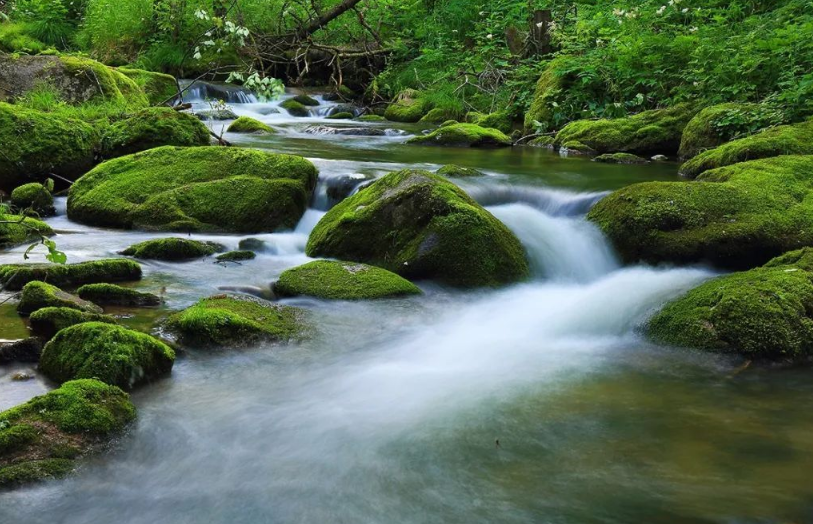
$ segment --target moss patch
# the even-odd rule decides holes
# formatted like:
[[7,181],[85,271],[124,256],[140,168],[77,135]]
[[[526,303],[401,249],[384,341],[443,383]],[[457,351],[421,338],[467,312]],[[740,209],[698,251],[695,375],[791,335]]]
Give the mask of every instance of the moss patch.
[[274,129],[267,125],[253,118],[243,116],[234,121],[227,130],[228,132],[239,133],[266,133],[270,134],[275,133]]
[[511,117],[507,112],[496,112],[488,114],[474,113],[469,113],[466,118],[467,122],[481,126],[481,127],[497,129],[502,132],[508,134],[512,132],[513,124]]
[[421,294],[420,289],[409,281],[389,271],[364,264],[350,262],[328,261],[323,260],[309,263],[283,272],[274,286],[274,292],[280,296],[288,297],[304,295],[327,299],[350,300],[364,300]]
[[326,118],[329,118],[327,119],[340,120],[348,120],[354,118],[354,117],[353,113],[347,112],[339,112],[337,113],[332,114]]
[[29,323],[34,334],[46,340],[48,340],[61,330],[74,325],[89,322],[101,322],[115,324],[118,322],[113,317],[94,313],[89,313],[66,307],[46,307],[37,310],[30,315],[29,319]]
[[393,103],[387,107],[384,116],[387,120],[406,123],[414,123],[420,121],[432,108],[432,104],[421,98],[420,93],[412,90],[406,90],[398,95]]
[[9,223],[0,223],[0,250],[29,242],[37,241],[42,236],[50,236],[54,234],[53,230],[45,222],[28,217],[17,215],[6,214],[2,212],[3,207],[0,207],[0,220]]
[[454,112],[447,109],[439,108],[434,108],[426,113],[418,122],[429,124],[440,124],[449,120],[457,119],[458,115]]
[[101,153],[106,159],[135,153],[162,146],[207,146],[210,142],[210,136],[208,128],[198,119],[192,115],[176,111],[170,108],[148,108],[140,111],[131,116],[112,125],[104,133],[101,143]]
[[426,136],[417,136],[410,139],[407,143],[414,144],[444,146],[479,147],[507,147],[512,145],[511,139],[503,133],[496,129],[484,128],[474,124],[455,124],[441,127]]
[[649,163],[649,161],[639,156],[627,153],[613,153],[611,154],[605,154],[597,156],[593,160],[593,162],[619,164],[644,164]]
[[300,94],[292,98],[292,100],[304,106],[315,107],[321,105],[316,99],[304,94]]
[[476,169],[455,165],[446,165],[435,172],[439,175],[452,178],[461,178],[478,177],[487,176],[482,172]]
[[53,203],[53,197],[50,191],[43,184],[37,183],[29,183],[15,188],[11,195],[11,203],[17,210],[21,211],[30,209],[35,213],[41,216],[50,216],[56,213]]
[[216,256],[218,262],[236,262],[252,260],[256,258],[256,254],[252,251],[246,250],[240,250],[236,251],[232,251]]
[[380,115],[370,114],[366,114],[368,115],[363,115],[356,118],[358,121],[367,122],[379,122],[386,121],[386,118]]
[[154,294],[141,292],[133,289],[112,284],[102,283],[88,284],[81,287],[76,291],[77,295],[84,300],[87,300],[100,305],[112,305],[136,307],[147,307],[158,306],[162,303],[161,298]]
[[136,262],[125,259],[109,259],[73,264],[12,264],[0,265],[0,282],[4,284],[8,290],[15,291],[20,290],[23,286],[32,281],[43,281],[59,287],[71,287],[90,283],[132,281],[140,280],[142,275],[141,266]]
[[760,109],[760,104],[724,103],[705,108],[694,116],[684,129],[679,150],[680,159],[689,159],[706,150],[714,148],[732,139],[733,128],[729,130],[719,125],[723,119],[727,118],[735,111],[746,119]]
[[124,67],[120,67],[116,70],[123,74],[135,82],[146,96],[150,105],[154,106],[167,104],[178,97],[180,91],[177,80],[171,75],[138,69]]
[[28,283],[23,287],[21,297],[16,310],[22,315],[28,315],[39,309],[50,307],[57,307],[74,309],[90,313],[102,314],[102,310],[99,306],[75,296],[65,292],[54,286],[40,281],[34,281]]
[[225,249],[222,245],[212,242],[178,238],[160,238],[139,243],[125,249],[121,254],[137,258],[170,261],[180,261],[206,257],[214,254]]
[[308,107],[297,101],[293,99],[288,99],[280,104],[281,108],[286,110],[291,116],[298,117],[306,117],[310,116],[310,112]]

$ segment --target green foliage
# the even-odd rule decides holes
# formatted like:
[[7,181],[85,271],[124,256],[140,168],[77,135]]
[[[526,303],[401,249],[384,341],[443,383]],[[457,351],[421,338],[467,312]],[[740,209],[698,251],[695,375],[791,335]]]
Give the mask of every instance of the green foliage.
[[284,297],[306,295],[320,298],[344,300],[363,300],[421,294],[420,289],[409,281],[389,271],[364,264],[323,260],[309,263],[283,272],[273,288],[276,294]]

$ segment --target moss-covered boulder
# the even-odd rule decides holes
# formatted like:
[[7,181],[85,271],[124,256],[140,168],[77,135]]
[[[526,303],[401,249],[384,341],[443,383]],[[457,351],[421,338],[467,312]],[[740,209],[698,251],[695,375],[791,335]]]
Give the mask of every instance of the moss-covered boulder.
[[65,476],[73,471],[77,458],[109,442],[110,437],[124,429],[128,423],[135,419],[136,412],[126,393],[119,388],[105,384],[97,380],[78,380],[65,383],[60,388],[35,398],[24,404],[0,413],[0,489],[13,487],[33,482]]
[[37,337],[31,337],[10,342],[6,341],[0,342],[0,365],[12,363],[37,363],[41,354],[43,342]]
[[43,236],[50,236],[54,234],[53,230],[46,223],[36,219],[19,215],[5,213],[4,207],[0,205],[0,250],[29,242],[34,242],[38,240]]
[[49,340],[58,332],[68,327],[78,324],[90,322],[100,322],[113,324],[117,323],[116,319],[112,316],[95,313],[90,313],[67,307],[46,307],[37,310],[32,313],[29,318],[29,323],[32,333],[45,340]]
[[313,107],[319,106],[320,104],[318,100],[305,94],[301,94],[292,98],[292,100],[304,106]]
[[533,147],[548,149],[555,149],[555,137],[551,136],[541,136],[530,140],[527,144],[528,146]]
[[507,134],[511,134],[513,127],[513,122],[511,116],[506,112],[496,112],[488,114],[484,114],[475,112],[471,112],[466,115],[466,121],[486,128],[493,128]]
[[481,177],[486,176],[484,173],[476,169],[450,164],[439,169],[436,173],[442,176],[452,178],[460,178]]
[[33,54],[39,54],[49,49],[49,46],[31,35],[27,24],[21,23],[4,22],[0,24],[0,51],[10,53]]
[[354,118],[354,114],[349,112],[339,112],[337,113],[333,113],[327,117],[328,119],[339,120],[348,120]]
[[191,307],[170,317],[166,324],[167,329],[177,335],[182,343],[197,346],[211,347],[240,346],[263,340],[284,341],[302,336],[307,329],[304,323],[304,311],[297,308],[272,304],[253,297],[223,294],[203,299]]
[[661,343],[720,352],[734,352],[754,358],[781,359],[796,359],[813,356],[813,271],[813,249],[808,248],[786,254],[763,267],[720,277],[707,282],[668,304],[647,323],[646,331],[653,340]]
[[447,121],[456,119],[459,115],[454,111],[443,108],[434,108],[427,112],[419,121],[420,123],[429,124],[440,124]]
[[508,147],[512,145],[511,139],[499,130],[490,128],[484,128],[474,124],[464,124],[460,123],[438,128],[427,135],[414,137],[408,140],[408,144],[414,144],[438,146],[479,147],[485,148],[490,147]]
[[711,106],[703,109],[692,118],[684,129],[679,150],[679,157],[685,160],[689,159],[708,149],[712,149],[732,139],[740,130],[740,126],[725,124],[729,122],[738,121],[746,125],[759,119],[759,113],[761,106],[757,104],[737,103],[727,103]]
[[11,203],[17,211],[31,210],[36,214],[40,216],[50,216],[55,214],[53,196],[45,185],[38,183],[28,183],[14,189],[11,194]]
[[181,238],[162,238],[146,241],[133,245],[124,250],[120,254],[141,259],[171,261],[180,261],[196,259],[212,255],[225,249],[225,247],[214,242],[196,240]]
[[451,182],[427,171],[403,170],[386,176],[332,208],[315,227],[308,241],[306,252],[310,257],[322,257],[366,263],[392,271],[409,279],[434,279],[459,287],[494,286],[518,281],[528,277],[529,268],[522,245],[508,228]]
[[116,70],[123,74],[135,82],[146,96],[151,106],[170,105],[180,98],[180,89],[176,78],[171,75],[126,67],[120,67]]
[[106,130],[102,138],[100,150],[102,155],[107,158],[112,158],[131,154],[162,146],[178,146],[182,147],[201,146],[207,146],[210,142],[210,135],[207,126],[192,115],[176,111],[171,108],[150,108],[142,110],[127,118],[113,124]]
[[79,310],[84,312],[100,314],[103,312],[101,308],[93,303],[61,290],[55,286],[41,281],[34,281],[26,284],[22,289],[21,297],[16,310],[22,315],[28,315],[39,309],[47,307],[61,307]]
[[742,163],[706,172],[693,182],[650,182],[629,186],[613,193],[596,204],[587,217],[597,223],[613,242],[625,262],[682,263],[710,262],[723,268],[744,269],[760,266],[779,254],[813,244],[813,176],[813,156],[785,156]]
[[232,251],[221,254],[216,257],[217,262],[239,262],[252,260],[256,258],[256,254],[252,251],[246,250],[238,250],[236,251]]
[[76,291],[77,295],[82,299],[104,306],[109,305],[139,307],[152,307],[161,305],[162,301],[160,297],[154,294],[142,292],[113,284],[101,283],[95,284],[88,284],[81,287]]
[[60,331],[45,345],[40,359],[39,368],[49,378],[60,383],[76,379],[95,378],[107,384],[129,389],[164,375],[171,371],[175,358],[175,353],[170,347],[150,335],[130,330],[113,324],[100,322],[89,322],[70,326]]
[[227,130],[228,132],[237,133],[255,133],[270,134],[275,133],[275,130],[269,126],[253,118],[243,116],[240,117],[231,124]]
[[291,116],[298,117],[306,117],[310,116],[310,111],[307,106],[293,99],[288,99],[281,103],[280,106],[281,108],[286,110]]
[[205,110],[201,110],[194,113],[195,117],[202,121],[215,121],[234,120],[238,118],[238,115],[230,108],[227,107],[223,108],[217,108]]
[[93,166],[95,149],[99,141],[98,133],[89,125],[81,121],[0,102],[0,142],[3,152],[0,156],[0,190],[10,191],[21,184],[37,180],[43,180],[53,174],[72,180],[82,175]]
[[626,164],[630,165],[635,164],[644,164],[649,163],[649,160],[630,153],[613,153],[609,154],[604,154],[593,158],[593,162],[616,164]]
[[745,138],[735,140],[701,153],[682,165],[679,172],[689,178],[695,178],[702,173],[709,170],[751,160],[774,157],[782,155],[813,155],[813,119],[799,124],[780,126],[768,129]]
[[387,108],[384,115],[386,119],[394,122],[413,123],[420,121],[432,108],[432,104],[421,97],[421,93],[413,90],[408,89],[400,93],[393,102]]
[[688,106],[680,105],[672,108],[646,111],[632,116],[614,119],[582,120],[572,122],[561,129],[555,139],[557,146],[565,146],[570,142],[577,142],[583,144],[600,154],[622,152],[643,155],[650,155],[659,153],[672,154],[678,151],[683,131],[695,112]]
[[283,272],[273,288],[277,296],[288,297],[304,295],[327,299],[348,300],[363,300],[396,297],[420,294],[420,289],[409,281],[387,270],[359,263],[321,260],[312,262]]
[[372,114],[367,114],[355,118],[359,121],[364,122],[381,122],[386,121],[386,118],[380,115]]
[[313,164],[303,158],[240,148],[206,147],[182,148],[163,147],[108,161],[98,166],[71,187],[68,200],[68,214],[71,219],[92,225],[130,229],[135,228],[169,231],[269,232],[294,228],[304,213],[316,182],[317,171]]
[[551,131],[557,129],[560,123],[557,113],[559,98],[567,89],[570,85],[578,80],[578,75],[571,63],[572,57],[560,57],[549,62],[537,82],[531,106],[525,116],[525,128],[527,132],[532,132],[538,123],[542,126],[544,131]]
[[142,273],[141,266],[136,262],[125,259],[107,259],[73,264],[10,264],[0,265],[0,281],[7,290],[15,291],[20,290],[28,283],[34,281],[43,281],[59,287],[73,287],[91,283],[136,281],[141,279]]

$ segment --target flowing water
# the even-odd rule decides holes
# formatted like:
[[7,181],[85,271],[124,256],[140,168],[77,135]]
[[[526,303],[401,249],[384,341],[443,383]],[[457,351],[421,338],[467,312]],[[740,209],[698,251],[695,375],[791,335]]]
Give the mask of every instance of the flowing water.
[[[303,263],[306,237],[327,208],[366,181],[403,167],[432,168],[451,162],[484,170],[488,177],[461,181],[461,186],[517,234],[527,249],[534,275],[532,281],[500,290],[458,291],[423,282],[424,297],[355,303],[302,299],[285,301],[307,309],[319,333],[303,343],[211,352],[190,350],[177,360],[172,376],[134,392],[139,421],[106,452],[85,460],[76,476],[0,495],[0,523],[391,523],[754,523],[813,522],[813,382],[807,369],[739,369],[740,360],[648,345],[636,330],[661,304],[714,275],[704,268],[621,267],[603,236],[583,218],[589,207],[611,189],[639,181],[675,179],[675,165],[606,166],[532,149],[489,151],[403,146],[405,135],[422,131],[418,126],[340,122],[325,119],[325,107],[302,120],[234,93],[225,95],[238,113],[261,119],[281,130],[274,136],[226,136],[236,144],[309,156],[320,169],[320,183],[312,207],[294,232],[260,235],[267,247],[257,259],[240,265],[217,265],[208,260],[179,264],[148,262],[139,289],[165,293],[167,304],[161,311],[118,311],[133,328],[148,329],[157,318],[228,286],[266,287],[285,269]],[[73,262],[105,257],[156,234],[102,230],[71,223],[64,215],[64,198],[51,224],[60,232],[56,241]],[[19,366],[0,370],[0,410],[19,403],[51,387],[44,379],[12,383],[10,376]],[[0,307],[0,326],[6,339],[26,336],[10,302]],[[379,129],[371,136],[337,134],[322,127]],[[235,248],[240,236],[193,235]],[[23,248],[0,255],[0,263],[19,261]]]

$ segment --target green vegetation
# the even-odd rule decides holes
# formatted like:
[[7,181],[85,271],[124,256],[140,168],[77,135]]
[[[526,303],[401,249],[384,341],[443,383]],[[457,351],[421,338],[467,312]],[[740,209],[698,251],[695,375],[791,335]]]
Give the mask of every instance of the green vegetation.
[[4,208],[0,205],[0,249],[10,248],[18,245],[38,240],[42,236],[50,236],[54,234],[52,229],[44,222],[28,217],[4,213]]
[[510,230],[453,184],[441,177],[426,171],[404,170],[386,176],[332,208],[318,223],[309,238],[306,253],[312,257],[327,257],[370,264],[390,270],[411,280],[435,279],[459,287],[496,286],[522,280],[528,276],[529,268],[522,245]]
[[304,94],[296,95],[292,100],[304,106],[308,106],[312,107],[319,106],[319,102],[315,99],[309,96]]
[[646,159],[630,153],[610,153],[596,156],[593,161],[601,163],[624,164],[644,164],[650,162]]
[[294,99],[288,99],[279,106],[289,112],[292,116],[299,117],[306,117],[310,115],[308,107]]
[[84,300],[87,300],[100,305],[113,305],[137,307],[143,307],[158,306],[162,303],[161,298],[154,294],[141,292],[136,290],[112,284],[102,283],[88,284],[81,287],[76,291],[77,295]]
[[422,94],[413,90],[407,90],[400,93],[392,104],[387,107],[384,117],[388,120],[396,122],[412,123],[420,121],[423,117],[427,115],[432,108],[432,104],[425,99],[421,98]]
[[30,209],[36,214],[42,216],[49,216],[55,214],[52,194],[43,184],[35,183],[28,183],[14,189],[11,194],[11,204],[19,211]]
[[508,147],[512,145],[511,139],[499,130],[490,128],[483,128],[474,124],[465,124],[460,123],[440,127],[428,135],[414,137],[409,140],[408,144],[414,144],[438,146],[483,147]]
[[167,322],[168,329],[177,334],[183,343],[196,346],[232,347],[246,345],[259,340],[283,341],[302,336],[306,330],[303,321],[304,312],[296,308],[271,304],[261,300],[243,296],[217,295],[200,301],[191,307],[170,317]]
[[68,327],[60,331],[44,346],[38,368],[51,379],[59,383],[77,379],[92,378],[127,390],[170,372],[175,359],[175,352],[165,344],[147,334],[141,333],[108,323],[98,322],[87,322]]
[[18,312],[22,315],[28,315],[42,308],[49,307],[57,307],[75,309],[83,312],[101,314],[102,310],[99,306],[63,291],[57,287],[40,281],[33,281],[26,284],[22,289],[21,297],[17,307]]
[[691,158],[706,150],[716,147],[730,140],[751,134],[773,123],[770,118],[763,114],[764,108],[760,104],[746,103],[726,103],[707,107],[694,116],[684,130],[679,151],[680,158],[686,160]]
[[305,295],[321,298],[343,300],[364,300],[420,294],[420,289],[409,281],[389,271],[364,264],[323,260],[309,263],[283,272],[273,288],[277,295],[285,297]]
[[163,147],[108,161],[98,166],[71,187],[68,200],[68,215],[73,220],[99,226],[159,230],[192,231],[266,232],[293,228],[302,216],[316,181],[317,172],[313,164],[303,158],[238,148],[208,147],[184,148]]
[[207,146],[210,142],[210,136],[208,128],[199,119],[192,115],[176,111],[170,108],[148,108],[140,111],[129,117],[119,121],[107,128],[102,138],[100,150],[102,155],[107,158],[111,158],[135,153],[162,146]]
[[178,261],[189,260],[209,256],[225,249],[222,245],[212,242],[178,238],[161,238],[138,243],[121,252],[122,255],[131,256],[135,258],[170,261]]
[[67,307],[46,307],[37,310],[32,313],[29,318],[29,322],[32,332],[37,336],[47,340],[51,338],[58,332],[73,325],[89,322],[101,322],[113,324],[118,322],[111,316],[85,312],[75,309]]
[[240,117],[228,127],[227,131],[235,133],[275,133],[275,130],[269,126],[255,119],[248,117]]
[[256,254],[252,251],[246,250],[239,250],[237,251],[232,251],[218,255],[216,258],[218,262],[238,262],[252,260],[256,258]]
[[453,178],[481,177],[486,175],[478,170],[471,168],[464,167],[456,165],[446,165],[438,170],[436,174],[446,177]]
[[125,75],[136,83],[146,96],[150,105],[154,106],[165,105],[172,101],[179,96],[179,89],[177,80],[173,76],[144,70],[124,67],[121,67],[116,70]]
[[337,120],[346,120],[353,119],[354,117],[353,113],[349,112],[336,112],[338,113],[334,113],[327,117],[328,119]]
[[92,283],[132,281],[140,280],[142,275],[141,266],[136,262],[125,259],[108,259],[72,264],[10,264],[0,265],[0,283],[4,284],[6,289],[14,291],[22,289],[26,284],[32,281],[42,281],[58,287],[69,287]]

